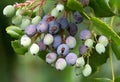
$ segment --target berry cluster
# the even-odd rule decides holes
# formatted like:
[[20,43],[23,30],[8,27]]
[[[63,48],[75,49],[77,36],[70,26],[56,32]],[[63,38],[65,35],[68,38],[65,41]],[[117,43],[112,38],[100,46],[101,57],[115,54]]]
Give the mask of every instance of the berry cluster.
[[[80,54],[83,55],[87,54],[92,48],[94,48],[93,44],[96,43],[95,46],[96,51],[100,54],[104,53],[105,52],[105,48],[108,44],[109,42],[106,36],[102,35],[98,37],[98,39],[95,37],[93,37],[92,36],[92,32],[91,34],[90,30],[85,29],[81,31],[80,34],[80,39],[83,40],[83,43],[80,47]],[[95,39],[94,41],[94,38],[96,38]],[[93,39],[92,39],[92,38],[93,38]]]
[[[53,8],[50,13],[42,17],[41,17],[38,15],[31,18],[28,16],[24,15],[24,7],[19,6],[22,4],[17,4],[13,6],[11,5],[7,5],[9,6],[5,7],[3,11],[4,15],[9,16],[7,17],[12,17],[12,24],[13,24],[20,27],[24,32],[25,33],[20,39],[20,43],[22,47],[28,48],[28,51],[33,55],[37,55],[39,52],[44,51],[48,51],[48,54],[46,54],[46,63],[54,65],[57,70],[64,70],[67,65],[67,64],[72,66],[76,64],[77,56],[78,55],[70,51],[76,47],[76,40],[74,36],[75,36],[78,30],[77,24],[81,23],[83,20],[83,18],[79,12],[77,11],[73,13],[74,21],[75,22],[68,22],[71,21],[67,19],[67,16],[68,14],[66,10],[64,10],[64,5],[59,3]],[[12,9],[10,13],[8,10],[8,9]],[[27,3],[23,5],[28,5],[26,4],[30,2],[25,2]],[[63,14],[61,15],[59,17],[59,14]],[[32,1],[31,3],[33,3]]]
[[[20,45],[23,47],[27,48],[29,52],[33,55],[37,55],[38,54],[42,52],[40,51],[47,51],[48,53],[44,55],[46,56],[45,61],[49,64],[53,66],[58,70],[63,70],[65,69],[67,65],[79,67],[81,67],[83,68],[82,72],[85,77],[89,76],[91,74],[92,70],[91,65],[90,67],[89,62],[85,63],[85,57],[89,58],[91,52],[94,47],[94,43],[98,43],[95,46],[96,51],[100,54],[104,53],[105,52],[105,48],[108,44],[109,41],[108,41],[107,37],[103,36],[103,35],[98,38],[98,40],[94,39],[96,37],[92,37],[92,32],[91,34],[90,30],[85,29],[81,31],[79,37],[83,42],[84,43],[80,45],[79,51],[81,55],[78,58],[78,55],[72,51],[76,46],[77,42],[75,36],[77,34],[78,30],[78,25],[76,24],[81,24],[79,23],[83,22],[83,18],[79,12],[77,11],[76,10],[73,14],[72,12],[73,21],[72,22],[70,17],[72,13],[67,11],[69,10],[65,10],[64,5],[60,3],[57,3],[54,7],[50,12],[51,13],[46,14],[43,16],[40,15],[40,13],[43,7],[42,7],[45,3],[46,0],[37,1],[33,0],[31,1],[27,1],[24,3],[19,3],[21,4],[16,3],[14,6],[10,5],[6,6],[3,11],[3,14],[7,16],[8,17],[12,17],[12,24],[19,27],[25,33],[21,36],[20,41]],[[83,7],[87,6],[89,2],[89,0],[78,0],[82,3]],[[35,6],[32,5],[35,4]]]
[[[85,63],[84,58],[87,57],[89,61],[89,58],[89,57],[93,49],[95,48],[96,52],[99,54],[101,54],[105,52],[105,48],[108,44],[109,42],[106,36],[103,35],[99,36],[99,38],[97,40],[95,36],[91,36],[94,35],[89,31],[91,30],[85,29],[81,31],[79,36],[80,38],[83,42],[80,46],[80,47],[79,51],[82,57],[78,58],[78,60],[76,62],[76,67],[80,67],[81,66],[82,67]],[[89,66],[89,62],[88,60],[87,63],[84,67],[82,71],[83,71],[83,74],[85,77],[90,75],[92,71],[92,69],[90,65]]]

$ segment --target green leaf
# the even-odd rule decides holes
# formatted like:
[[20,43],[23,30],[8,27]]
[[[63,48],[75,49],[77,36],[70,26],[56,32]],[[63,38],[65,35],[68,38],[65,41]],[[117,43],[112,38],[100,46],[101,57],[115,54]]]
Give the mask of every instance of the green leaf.
[[98,67],[105,63],[106,63],[106,62],[109,57],[109,46],[106,47],[106,52],[102,54],[98,54],[95,49],[93,49],[91,55],[89,59],[91,60],[89,62],[92,68],[92,73],[96,72]]
[[50,12],[55,6],[55,2],[56,4],[57,0],[46,0],[46,2],[44,6],[43,5],[43,9],[45,13],[46,14],[50,13]]
[[11,44],[14,50],[17,54],[24,55],[27,50],[27,48],[23,47],[20,45],[20,41],[18,40],[14,40],[16,41],[11,41]]
[[116,43],[119,47],[120,45],[120,37],[116,34],[118,33],[114,32],[114,30],[109,26],[101,20],[100,19],[95,17],[91,17],[91,20],[96,27],[96,29],[100,30],[99,31],[110,39],[113,39],[111,40],[115,42],[113,43]]
[[120,46],[119,46],[114,43],[112,43],[112,47],[113,51],[116,56],[117,59],[120,60]]
[[38,56],[44,60],[46,59],[46,55],[48,54],[48,51],[40,51],[38,54]]
[[114,14],[111,10],[108,4],[107,0],[90,0],[90,7],[92,7],[96,16],[101,17],[107,17],[115,15]]
[[111,7],[114,13],[119,14],[120,12],[120,0],[109,0],[110,7]]
[[104,21],[108,24],[110,24],[112,20],[112,27],[112,28],[115,32],[120,33],[120,17],[116,16],[112,16],[114,17],[109,17],[104,19]]
[[115,78],[115,82],[120,82],[120,76],[119,76]]
[[[89,19],[89,18],[85,12],[83,8],[81,3],[76,0],[68,0],[67,3],[67,7],[72,10],[76,10],[80,12],[81,14],[82,15],[88,19]],[[74,5],[74,6],[73,7],[73,5]]]
[[94,81],[97,82],[112,82],[112,80],[108,78],[95,78]]
[[23,32],[19,27],[15,26],[8,26],[6,29],[7,32],[11,37],[16,38],[20,38],[21,36],[22,34],[23,36]]

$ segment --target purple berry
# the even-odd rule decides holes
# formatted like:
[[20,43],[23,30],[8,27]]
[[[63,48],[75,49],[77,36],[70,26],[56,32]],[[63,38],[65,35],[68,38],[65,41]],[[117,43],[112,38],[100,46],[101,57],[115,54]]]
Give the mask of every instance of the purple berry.
[[56,62],[55,66],[57,70],[64,70],[67,65],[66,61],[64,60],[66,59],[60,58],[56,61]]
[[67,18],[63,17],[59,18],[57,21],[60,25],[61,28],[64,29],[68,28],[68,22]]
[[49,22],[49,33],[52,34],[56,34],[59,30],[59,25],[56,21],[53,21]]
[[53,38],[54,36],[53,47],[54,48],[56,49],[62,42],[62,39],[60,35],[54,35]]
[[42,20],[45,21],[47,21],[48,15],[45,15]]
[[65,58],[68,65],[74,65],[75,64],[77,59],[77,55],[74,53],[70,53],[65,57],[67,58]]
[[69,23],[69,26],[68,31],[71,36],[75,36],[78,30],[77,25],[74,23]]
[[30,25],[25,29],[26,35],[28,35],[30,37],[34,36],[36,33],[37,32],[36,27],[35,25]]
[[89,6],[88,5],[90,1],[91,0],[77,0],[82,3],[83,7]]
[[46,48],[46,46],[43,42],[43,40],[41,40],[38,44],[40,51],[44,51]]
[[48,31],[48,23],[45,21],[40,21],[38,25],[37,26],[37,30],[38,32],[42,32],[43,33]]
[[57,50],[57,54],[60,55],[66,56],[69,52],[69,46],[66,44],[62,44],[58,46]]
[[46,55],[46,62],[50,64],[54,62],[55,62],[55,61],[57,58],[57,54],[53,52],[49,53]]
[[76,24],[81,23],[83,21],[83,17],[81,15],[77,10],[75,13],[74,11],[74,20]]
[[81,55],[83,55],[87,52],[88,48],[83,44],[81,45],[79,50]]
[[91,37],[91,33],[90,30],[85,29],[81,31],[80,34],[80,39],[85,40],[90,38]]

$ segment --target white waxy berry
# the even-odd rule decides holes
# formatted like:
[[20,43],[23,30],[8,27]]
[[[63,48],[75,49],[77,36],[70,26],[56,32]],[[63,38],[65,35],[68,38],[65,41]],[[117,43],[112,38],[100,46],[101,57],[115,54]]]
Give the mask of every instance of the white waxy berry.
[[107,46],[109,42],[107,38],[107,37],[102,35],[102,36],[99,37],[98,42],[102,44],[106,47]]
[[60,4],[57,4],[56,9],[60,12],[64,10],[64,5]]
[[26,47],[30,45],[31,44],[31,40],[27,35],[23,35],[21,38],[20,43],[23,47]]
[[46,62],[50,64],[54,62],[57,58],[57,54],[53,52],[49,53],[46,55]]
[[82,72],[85,77],[89,76],[92,72],[92,69],[90,65],[88,64],[86,64]]
[[43,42],[45,45],[49,45],[53,43],[53,36],[50,34],[46,34],[43,40]]
[[51,16],[56,17],[57,17],[59,13],[55,7],[51,12]]
[[76,45],[76,40],[73,36],[69,36],[68,38],[67,36],[66,43],[70,48],[74,48]]
[[76,67],[83,67],[85,65],[85,61],[83,57],[79,57],[76,61]]
[[97,43],[95,47],[96,51],[100,54],[104,53],[105,51],[105,46],[103,44],[99,43]]
[[39,46],[35,43],[33,43],[30,48],[30,52],[32,55],[36,55],[39,51]]
[[91,48],[93,45],[93,40],[91,39],[87,39],[84,44],[86,46],[89,48]]
[[56,61],[56,62],[55,66],[57,70],[64,70],[67,65],[66,61],[64,60],[66,59],[60,58]]

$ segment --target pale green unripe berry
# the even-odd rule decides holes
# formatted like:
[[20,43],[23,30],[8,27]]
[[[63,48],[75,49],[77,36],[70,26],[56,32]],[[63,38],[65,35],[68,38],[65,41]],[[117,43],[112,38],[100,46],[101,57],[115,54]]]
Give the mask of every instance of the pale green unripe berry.
[[16,14],[16,16],[18,16],[22,14],[23,9],[17,9]]
[[76,67],[83,67],[85,65],[85,61],[83,57],[79,57],[76,61],[76,65],[75,63]]
[[59,13],[57,9],[55,7],[51,12],[51,16],[56,17],[57,17]]
[[88,64],[86,64],[82,72],[85,77],[89,76],[92,72],[92,69],[90,65]]
[[30,52],[32,55],[36,55],[39,51],[39,46],[35,43],[33,43],[30,48]]
[[60,4],[57,4],[56,9],[60,12],[64,10],[64,5]]
[[50,34],[46,34],[43,40],[43,42],[45,45],[49,45],[53,43],[53,36]]
[[22,16],[20,15],[16,16],[15,15],[12,19],[12,23],[16,25],[20,25],[22,22]]
[[20,43],[23,47],[27,47],[31,44],[31,40],[27,35],[23,35],[21,38]]
[[41,18],[40,16],[35,16],[32,20],[32,24],[35,24],[36,25],[40,22]]
[[98,42],[102,44],[106,47],[107,46],[109,42],[107,38],[107,37],[102,35],[102,36],[99,37]]
[[96,51],[100,54],[104,53],[105,51],[105,46],[103,44],[99,43],[97,43],[95,47]]
[[26,30],[25,29],[29,24],[30,26],[30,20],[26,18],[24,18],[23,17],[22,22],[20,26],[22,30]]
[[12,17],[14,15],[15,11],[15,10],[14,6],[10,5],[7,5],[3,10],[3,14],[8,17]]
[[56,62],[55,66],[57,70],[64,70],[67,65],[66,61],[64,60],[66,59],[60,58],[56,61]]
[[86,46],[89,48],[91,48],[93,45],[93,40],[91,39],[87,39],[84,44]]

